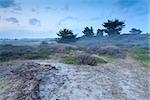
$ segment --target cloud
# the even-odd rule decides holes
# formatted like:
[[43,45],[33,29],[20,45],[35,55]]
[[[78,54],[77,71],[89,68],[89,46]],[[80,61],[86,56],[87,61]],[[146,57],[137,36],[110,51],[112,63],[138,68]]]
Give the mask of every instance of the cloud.
[[86,4],[90,6],[97,5],[103,5],[107,6],[115,2],[117,0],[81,0],[81,3]]
[[19,6],[15,6],[13,9],[13,10],[18,11],[22,11],[22,7]]
[[16,4],[14,0],[0,0],[0,8],[7,8],[15,6]]
[[69,16],[67,17],[66,17],[62,19],[58,22],[58,26],[59,24],[60,26],[65,22],[69,20],[72,20],[77,21],[79,19],[77,17]]
[[70,9],[70,7],[67,3],[62,9],[62,10],[67,11],[71,10]]
[[117,10],[122,11],[125,13],[136,14],[138,15],[143,14],[148,14],[149,12],[149,10],[150,0],[81,0],[82,4],[86,4],[93,7],[94,6],[105,6],[107,8],[108,6],[108,8],[112,7],[113,8],[117,8]]
[[13,24],[15,24],[19,23],[19,20],[17,18],[13,17],[11,17],[4,19],[4,20]]
[[34,8],[31,9],[32,12],[36,12],[36,9]]
[[121,9],[125,12],[133,13],[136,14],[148,14],[149,12],[149,4],[150,4],[149,0],[117,0],[117,2],[115,4]]
[[15,0],[0,0],[0,8],[12,8],[8,10],[11,11],[9,12],[16,14],[21,14],[22,8],[20,5],[20,3],[16,3]]
[[32,8],[31,7],[31,12],[34,13],[35,13],[39,14],[40,12],[39,6],[38,8],[37,6]]
[[11,9],[10,10],[11,13],[17,14],[21,14],[22,12],[22,7],[18,5],[15,6]]
[[48,6],[44,8],[46,9],[46,11],[52,10],[55,11],[57,10],[57,8],[53,8],[53,7]]
[[33,19],[29,19],[29,24],[35,26],[41,26],[41,24],[40,20],[39,20],[35,18],[31,18]]
[[49,6],[45,7],[46,12],[51,11],[49,10],[56,11],[63,11],[67,12],[70,11],[70,7],[69,4],[65,4],[67,5],[62,5],[64,6],[57,8],[59,7],[53,7]]
[[137,4],[140,0],[118,0],[117,2],[120,6],[125,7],[131,7]]

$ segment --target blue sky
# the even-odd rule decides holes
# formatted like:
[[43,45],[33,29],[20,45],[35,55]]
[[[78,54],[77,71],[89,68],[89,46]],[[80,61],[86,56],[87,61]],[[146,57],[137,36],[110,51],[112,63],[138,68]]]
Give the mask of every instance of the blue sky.
[[72,29],[74,33],[79,33],[79,35],[82,35],[82,30],[87,26],[93,26],[95,33],[98,28],[103,28],[102,25],[103,22],[107,21],[107,19],[113,19],[117,18],[120,20],[125,21],[126,25],[122,32],[125,33],[129,32],[130,29],[134,27],[136,28],[140,28],[143,32],[143,33],[150,32],[149,24],[150,22],[148,18],[149,17],[150,17],[149,7],[150,1],[148,0],[0,0],[0,38],[52,38],[57,37],[56,32],[57,32],[61,29],[66,28]]

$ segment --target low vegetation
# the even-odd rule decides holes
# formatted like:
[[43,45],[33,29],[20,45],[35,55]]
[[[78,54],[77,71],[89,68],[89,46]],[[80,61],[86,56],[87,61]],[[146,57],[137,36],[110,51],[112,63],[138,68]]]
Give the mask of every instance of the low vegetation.
[[71,56],[71,55],[63,57],[62,58],[61,62],[68,64],[74,64],[85,65],[89,65],[94,66],[98,64],[103,64],[108,62],[102,58],[98,57],[96,57],[86,54],[80,54],[82,55],[75,56]]
[[17,59],[21,60],[28,59],[48,59],[50,54],[50,53],[47,48],[39,46],[35,47],[31,46],[21,46],[5,45],[0,45],[1,50],[0,51],[0,62],[4,62],[12,60],[17,60]]
[[35,53],[28,53],[22,54],[11,52],[2,52],[0,55],[0,62],[4,62],[12,60],[18,60],[16,59],[23,60],[28,59],[32,60],[39,59],[48,59],[49,58],[49,54],[45,53],[39,53],[41,52]]
[[133,52],[133,57],[139,61],[147,67],[149,67],[150,69],[150,62],[149,64],[150,58],[150,53],[148,49],[146,49],[138,47],[135,47],[131,49],[132,54]]
[[114,59],[114,57],[117,58],[125,58],[126,57],[126,53],[122,50],[121,50],[118,48],[114,46],[92,46],[88,48],[86,52],[89,53],[93,54],[104,55],[108,56],[108,55],[113,57]]
[[20,59],[18,60],[31,59],[49,59],[49,56],[57,53],[61,53],[66,54],[70,52],[72,50],[77,50],[79,49],[75,46],[67,44],[59,44],[61,43],[57,44],[58,43],[54,44],[56,43],[52,44],[49,44],[43,41],[39,46],[22,46],[6,45],[0,45],[0,62],[10,61],[11,60],[15,60]]
[[39,53],[35,54],[28,54],[24,55],[24,59],[29,59],[33,60],[40,59],[49,59],[49,55],[45,53],[44,54],[42,53]]

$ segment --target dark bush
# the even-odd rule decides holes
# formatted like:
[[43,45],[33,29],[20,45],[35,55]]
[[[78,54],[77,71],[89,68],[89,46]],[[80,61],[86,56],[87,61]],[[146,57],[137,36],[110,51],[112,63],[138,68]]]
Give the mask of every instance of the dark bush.
[[77,58],[77,63],[80,64],[89,65],[93,66],[97,65],[97,61],[96,58],[91,56],[87,54],[80,54],[82,55],[78,55]]

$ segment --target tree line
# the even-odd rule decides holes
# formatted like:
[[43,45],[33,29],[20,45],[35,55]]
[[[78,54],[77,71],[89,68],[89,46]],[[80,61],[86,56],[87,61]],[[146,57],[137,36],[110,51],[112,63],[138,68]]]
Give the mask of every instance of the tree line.
[[[104,36],[104,32],[105,33],[109,36],[113,36],[120,35],[120,34],[122,30],[125,26],[125,22],[124,21],[120,21],[117,19],[113,20],[108,20],[108,21],[103,23],[102,26],[105,28],[103,29],[97,29],[97,31],[96,36],[100,36],[100,37]],[[61,30],[57,33],[56,34],[60,37],[56,40],[59,42],[72,42],[76,41],[77,34],[75,34],[71,31],[73,30],[66,29],[66,28],[62,30]],[[82,36],[91,37],[95,36],[95,35],[93,31],[93,27],[85,27],[83,31],[81,32],[85,35]],[[140,34],[142,31],[140,29],[132,28],[130,32],[129,30],[130,33],[135,34]]]

